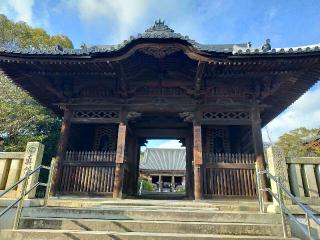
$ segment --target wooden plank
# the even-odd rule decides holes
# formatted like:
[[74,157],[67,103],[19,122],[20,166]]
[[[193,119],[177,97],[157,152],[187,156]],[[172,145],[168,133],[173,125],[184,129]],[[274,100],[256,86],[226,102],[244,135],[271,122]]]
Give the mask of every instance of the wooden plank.
[[221,169],[255,169],[255,164],[237,163],[228,163],[216,162],[218,163],[214,163],[204,164],[204,167],[210,168]]
[[119,124],[118,133],[117,147],[116,156],[116,163],[124,163],[124,159],[125,147],[126,140],[127,126],[125,124],[121,123]]
[[91,124],[95,123],[100,124],[117,123],[121,122],[120,121],[118,118],[114,118],[110,119],[106,118],[71,118],[71,122],[81,124],[79,123],[86,124]]
[[235,125],[237,126],[242,125],[246,125],[244,126],[250,125],[251,121],[252,120],[244,119],[210,119],[204,120],[205,119],[201,120],[201,124],[206,125],[212,125],[217,126],[217,125],[221,126],[230,125]]
[[80,162],[63,162],[62,166],[67,166],[84,167],[104,167],[115,166],[116,163],[114,162],[97,161],[96,162],[90,161],[89,161],[84,161]]
[[203,164],[202,149],[202,141],[201,126],[199,125],[194,125],[193,130],[194,128],[194,147],[193,151],[194,159],[194,164],[197,165],[201,165]]
[[126,142],[127,128],[126,124],[125,124],[121,122],[119,125],[118,132],[117,148],[116,155],[116,165],[114,183],[113,194],[113,198],[121,198],[122,196],[123,183],[124,173],[124,168],[123,164],[125,160],[125,150]]

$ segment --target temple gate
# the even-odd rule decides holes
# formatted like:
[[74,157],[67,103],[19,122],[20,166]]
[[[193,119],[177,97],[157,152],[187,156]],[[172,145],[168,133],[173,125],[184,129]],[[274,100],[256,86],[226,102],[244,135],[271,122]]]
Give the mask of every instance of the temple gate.
[[265,44],[262,49],[253,49],[249,43],[239,44],[204,45],[175,32],[159,20],[144,33],[131,38],[116,46],[95,46],[78,49],[63,49],[59,47],[53,50],[0,49],[0,67],[14,82],[21,86],[44,105],[63,118],[59,143],[56,158],[57,166],[52,187],[52,194],[109,195],[117,198],[137,194],[137,185],[139,165],[139,147],[144,145],[147,138],[178,138],[186,148],[186,178],[187,196],[196,199],[232,196],[249,198],[257,195],[254,167],[255,158],[263,155],[261,128],[276,116],[316,82],[320,75],[319,48],[272,49],[269,43]]

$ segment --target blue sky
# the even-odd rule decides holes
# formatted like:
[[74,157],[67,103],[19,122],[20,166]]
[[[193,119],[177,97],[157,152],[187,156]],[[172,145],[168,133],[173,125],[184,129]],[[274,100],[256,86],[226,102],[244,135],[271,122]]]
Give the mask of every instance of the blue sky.
[[[236,0],[198,0],[194,1],[188,0],[123,0],[0,0],[0,12],[6,15],[11,19],[17,21],[25,21],[34,27],[43,27],[51,34],[64,34],[70,37],[76,47],[80,47],[81,43],[94,44],[116,44],[132,35],[142,32],[147,28],[152,25],[155,19],[160,18],[165,19],[166,23],[177,32],[190,37],[201,43],[237,43],[251,41],[254,46],[261,46],[266,38],[271,38],[272,47],[280,47],[297,46],[320,43],[320,0],[280,0],[260,1],[254,0],[250,1]],[[283,133],[299,126],[314,127],[320,127],[320,110],[318,106],[320,99],[320,84],[317,84],[312,90],[308,92],[267,126],[274,141]]]

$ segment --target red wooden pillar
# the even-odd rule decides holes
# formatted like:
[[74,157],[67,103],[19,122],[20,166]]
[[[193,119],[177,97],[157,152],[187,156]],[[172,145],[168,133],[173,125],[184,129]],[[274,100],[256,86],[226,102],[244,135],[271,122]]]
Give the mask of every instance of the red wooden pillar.
[[200,200],[202,197],[202,183],[201,178],[202,180],[201,171],[201,167],[203,163],[202,154],[202,142],[201,125],[199,124],[194,124],[193,128],[194,138],[193,150],[193,154],[194,180],[194,196],[195,200]]
[[66,152],[68,143],[70,129],[71,123],[72,112],[71,110],[66,108],[65,110],[64,108],[64,115],[61,127],[60,136],[60,137],[57,150],[55,162],[56,164],[53,174],[51,186],[50,193],[51,196],[55,195],[58,190],[58,186],[60,185],[60,181],[62,172],[62,162]]
[[125,123],[121,122],[119,125],[118,134],[117,146],[116,157],[116,164],[115,175],[113,193],[113,198],[121,198],[122,196],[122,192],[124,173],[124,168],[125,148],[127,128],[127,127]]

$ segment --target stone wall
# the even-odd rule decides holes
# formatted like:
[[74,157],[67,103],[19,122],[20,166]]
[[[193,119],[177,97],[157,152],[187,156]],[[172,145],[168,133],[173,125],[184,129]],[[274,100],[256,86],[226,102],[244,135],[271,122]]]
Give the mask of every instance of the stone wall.
[[[274,146],[268,148],[266,152],[266,156],[270,173],[276,176],[280,176],[282,182],[291,192],[295,196],[300,199],[301,202],[311,205],[320,205],[320,157],[309,157],[287,158],[285,157],[280,149]],[[272,183],[271,187],[273,192],[277,192],[276,185]]]

